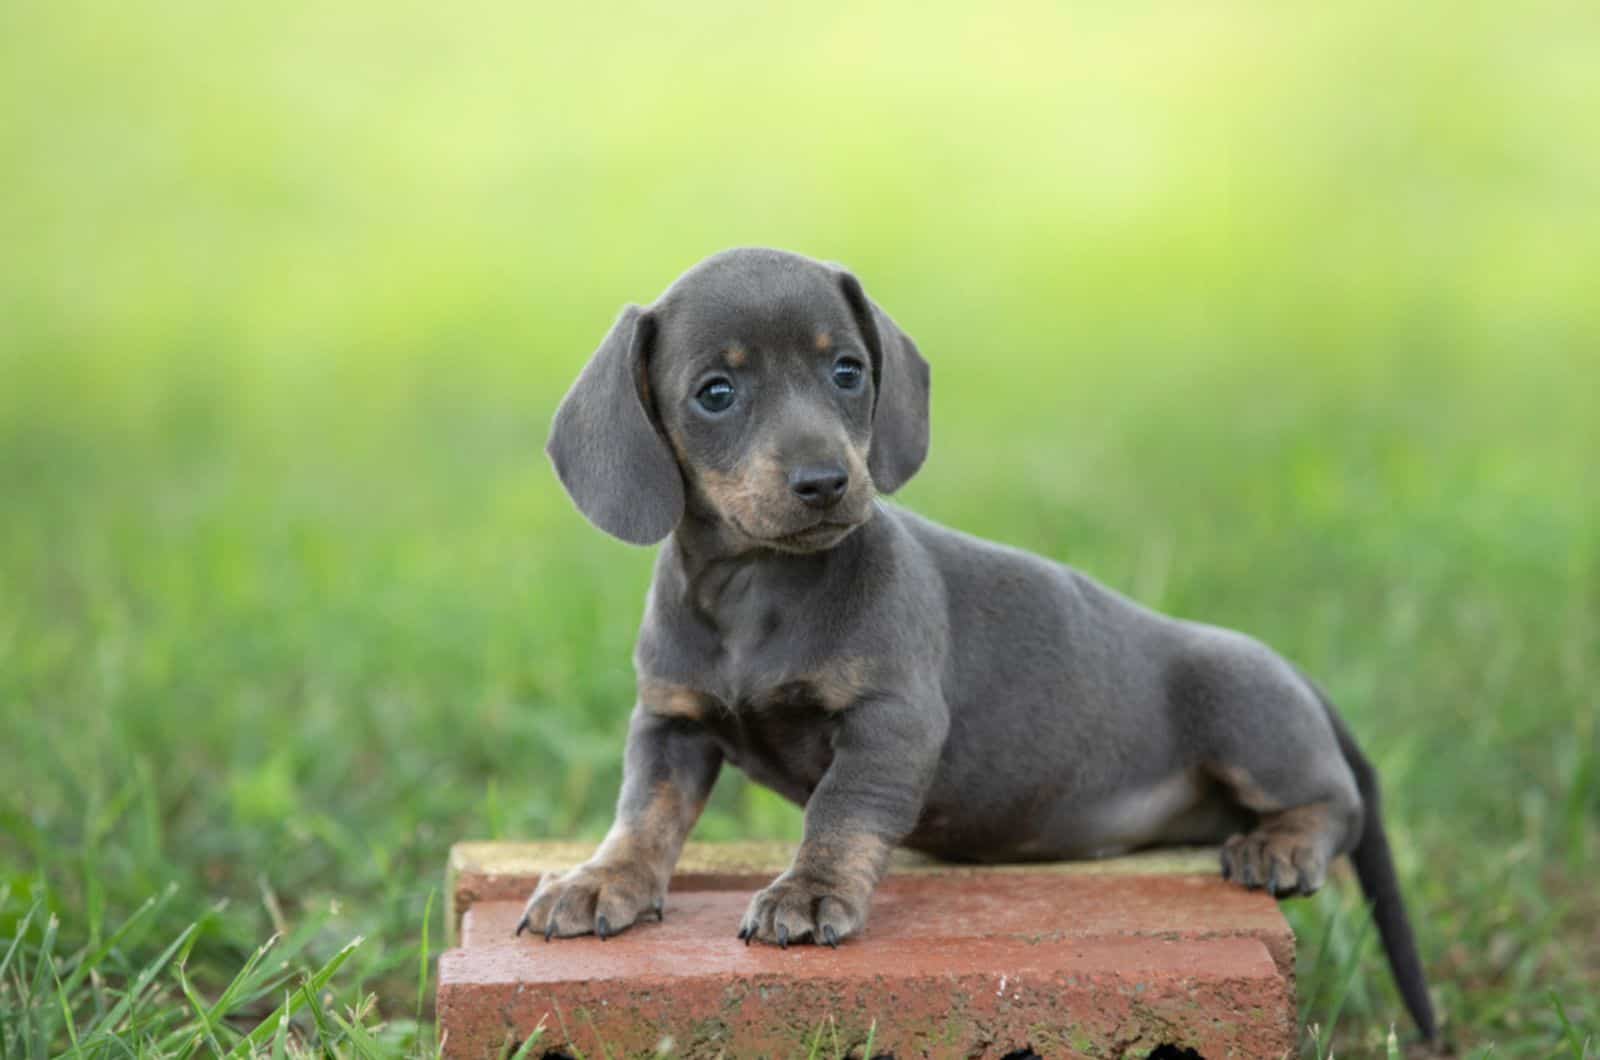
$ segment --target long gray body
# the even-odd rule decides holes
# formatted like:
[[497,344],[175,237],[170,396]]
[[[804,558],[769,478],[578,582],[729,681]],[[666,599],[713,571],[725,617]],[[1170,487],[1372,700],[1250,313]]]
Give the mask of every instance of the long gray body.
[[1257,642],[1229,630],[1171,619],[1134,602],[1068,566],[951,530],[881,501],[873,518],[842,544],[821,555],[770,557],[715,572],[694,602],[672,540],[663,547],[635,659],[640,671],[698,689],[714,701],[703,719],[730,764],[803,807],[832,762],[830,712],[802,675],[825,671],[843,656],[895,661],[874,673],[873,687],[923,677],[918,709],[949,719],[938,766],[907,846],[951,859],[997,861],[1107,856],[1154,844],[1219,842],[1254,822],[1224,770],[1240,769],[1291,806],[1336,792],[1352,808],[1360,806],[1356,786],[1318,697],[1290,666]]

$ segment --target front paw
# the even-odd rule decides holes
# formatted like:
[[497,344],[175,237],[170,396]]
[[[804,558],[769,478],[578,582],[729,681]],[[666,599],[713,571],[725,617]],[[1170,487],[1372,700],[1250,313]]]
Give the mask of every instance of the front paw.
[[593,933],[603,939],[625,929],[647,912],[653,912],[660,920],[665,889],[658,885],[656,874],[644,865],[633,863],[616,864],[586,863],[567,872],[543,878],[528,903],[516,930],[517,936],[526,931],[542,934],[548,940],[553,937],[569,937]]
[[845,889],[815,877],[786,873],[753,897],[737,936],[748,944],[753,938],[785,947],[791,942],[810,942],[835,946],[842,939],[864,928],[869,894],[847,894]]

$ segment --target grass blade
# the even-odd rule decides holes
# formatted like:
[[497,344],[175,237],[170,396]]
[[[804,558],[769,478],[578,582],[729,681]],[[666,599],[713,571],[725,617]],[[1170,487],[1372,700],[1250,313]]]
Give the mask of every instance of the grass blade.
[[1587,1041],[1580,1038],[1580,1031],[1570,1022],[1560,997],[1552,990],[1549,995],[1550,1001],[1554,1008],[1568,1043],[1576,1060],[1585,1060],[1588,1056]]
[[430,889],[425,905],[420,945],[416,1015],[417,1021],[421,1022],[425,1003],[426,991],[429,974],[430,940],[429,935],[432,910],[438,889]]
[[36,899],[20,922],[4,957],[0,959],[0,978],[5,975],[20,947],[22,940],[26,935],[34,916],[42,906],[42,901]]
[[53,1028],[47,1015],[49,1008],[44,1003],[47,988],[55,975],[54,958],[54,945],[59,931],[59,918],[53,913],[47,922],[41,945],[35,957],[36,963],[26,1006],[39,1014],[39,1025],[30,1044],[34,1046],[46,1045],[53,1039]]
[[521,1044],[510,1060],[526,1060],[532,1049],[543,1037],[545,1029],[543,1016],[533,1031]]
[[1351,948],[1349,966],[1339,985],[1337,995],[1332,999],[1331,1008],[1326,1023],[1326,1029],[1331,1048],[1340,1015],[1355,979],[1360,970],[1362,960],[1373,925],[1373,920],[1369,909],[1362,907],[1368,913],[1360,919],[1356,938]]
[[[202,1037],[212,1051],[212,1055],[219,1056],[224,1052],[216,1037],[214,1027],[209,1010],[192,984],[187,974],[187,962],[195,940],[191,939],[190,943],[179,956],[175,965],[176,975],[181,989],[200,1025],[200,1032],[194,1036],[194,1044],[198,1044]],[[193,1048],[184,1051],[184,1055],[191,1053]]]
[[279,935],[275,934],[254,951],[208,1011],[209,1018],[214,1022],[221,1020],[242,1000],[261,961],[280,939]]
[[56,993],[63,1016],[63,1021],[72,1049],[72,1055],[76,1057],[84,1056],[77,1036],[71,1004],[59,976],[55,976]]
[[[314,998],[315,994],[323,989],[340,967],[364,940],[359,936],[346,945],[318,970],[306,979],[301,990],[287,992],[283,1005],[236,1045],[229,1055],[235,1057],[251,1054],[278,1031],[280,1045],[286,1030],[288,1021],[303,1005],[297,998]],[[273,1053],[277,1055],[276,1045]]]
[[66,981],[66,988],[69,993],[74,993],[88,975],[99,966],[115,948],[126,945],[135,939],[134,928],[171,899],[177,892],[177,884],[169,884],[160,895],[147,898],[97,949],[78,964]]
[[191,924],[155,960],[140,971],[132,985],[117,1004],[93,1025],[89,1039],[89,1043],[99,1045],[102,1039],[110,1039],[114,1037],[122,1021],[134,1012],[138,999],[196,931],[198,924]]
[[[271,1026],[275,1019],[276,1025],[272,1032],[273,1046],[271,1057],[275,1060],[284,1060],[287,1054],[288,1044],[288,1033],[291,1009],[291,992],[286,991],[284,1003],[262,1026]],[[251,1043],[249,1051],[250,1055],[255,1055],[255,1046]]]

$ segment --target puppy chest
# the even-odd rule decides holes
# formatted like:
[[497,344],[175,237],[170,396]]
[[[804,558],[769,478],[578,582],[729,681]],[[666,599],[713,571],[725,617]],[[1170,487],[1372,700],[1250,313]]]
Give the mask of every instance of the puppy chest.
[[688,720],[704,727],[720,747],[726,760],[756,781],[802,803],[819,782],[831,762],[833,730],[836,724],[835,692],[822,683],[803,678],[762,685],[744,694],[725,689],[721,695],[689,684],[640,679],[640,699],[646,708],[656,713]]
[[737,711],[719,718],[709,728],[728,761],[753,779],[797,802],[804,803],[821,780],[832,760],[831,723],[818,712]]

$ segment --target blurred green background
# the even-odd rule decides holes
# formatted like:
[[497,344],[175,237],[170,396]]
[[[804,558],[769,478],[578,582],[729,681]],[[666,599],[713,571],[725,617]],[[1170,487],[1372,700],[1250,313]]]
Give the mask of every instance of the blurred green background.
[[[5,1048],[62,1049],[69,1021],[92,1048],[186,1043],[207,1006],[274,929],[288,933],[284,969],[202,1028],[226,1046],[355,935],[366,937],[326,988],[353,1031],[301,1011],[290,1038],[330,1049],[426,1052],[432,1033],[418,973],[441,942],[436,892],[448,843],[463,837],[599,836],[609,820],[632,684],[628,658],[651,559],[588,528],[563,496],[540,451],[553,405],[625,301],[648,301],[699,257],[734,244],[771,244],[846,263],[919,342],[935,367],[933,455],[901,500],[931,517],[1068,561],[1156,607],[1253,632],[1318,675],[1380,766],[1405,883],[1447,1030],[1469,1055],[1546,1056],[1600,1032],[1600,480],[1600,7],[1588,3],[1070,4],[685,5],[45,3],[15,0],[0,6],[0,947],[21,938],[0,989]],[[1349,881],[1288,908],[1299,932],[1307,1051],[1363,1055],[1405,1022]],[[728,773],[698,836],[794,836],[798,812]],[[161,952],[191,924],[182,977]],[[107,1023],[110,1000],[139,987],[131,1016]]]

